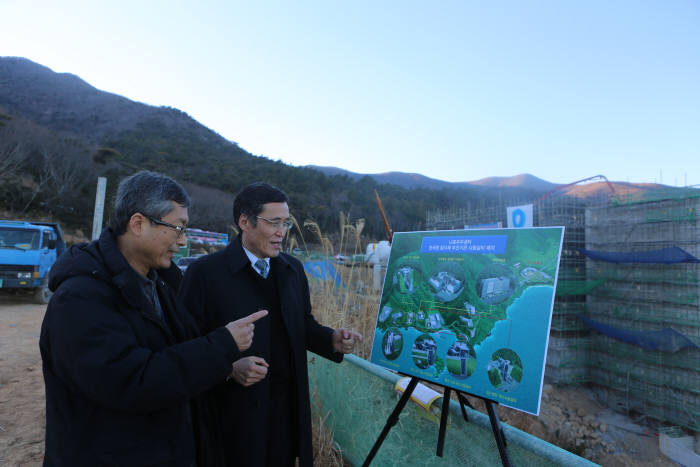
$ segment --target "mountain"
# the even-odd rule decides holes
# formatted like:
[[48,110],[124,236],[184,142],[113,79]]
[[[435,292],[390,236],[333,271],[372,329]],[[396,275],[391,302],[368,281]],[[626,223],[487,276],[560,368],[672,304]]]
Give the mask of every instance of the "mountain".
[[[107,176],[107,199],[113,198],[118,180],[140,169],[156,170],[167,174],[186,184],[193,195],[192,222],[198,227],[224,231],[230,223],[231,205],[226,200],[247,184],[256,181],[264,181],[278,186],[290,195],[292,211],[299,221],[314,220],[326,234],[338,231],[339,211],[352,219],[365,218],[364,233],[375,237],[383,237],[383,225],[374,200],[374,190],[378,189],[395,230],[413,230],[423,222],[426,210],[439,206],[453,206],[477,194],[463,190],[445,193],[433,190],[411,190],[395,185],[383,185],[371,179],[353,179],[343,175],[325,175],[315,170],[293,166],[251,154],[177,109],[147,105],[95,88],[75,75],[55,72],[44,66],[20,57],[0,57],[0,170],[0,199],[4,199],[2,208],[26,216],[32,212],[51,215],[89,230],[96,176]],[[12,165],[5,167],[4,154],[14,154]],[[105,214],[110,215],[108,203]]]
[[0,62],[0,106],[10,113],[19,115],[40,125],[72,135],[79,135],[97,141],[106,135],[134,128],[139,121],[158,113],[158,108],[136,103],[124,97],[98,90],[78,77],[68,73],[55,73],[48,68],[21,57],[1,57]]
[[[257,181],[272,183],[288,193],[292,212],[300,223],[311,219],[326,233],[339,232],[339,212],[352,219],[365,218],[364,233],[374,238],[382,238],[384,231],[373,194],[377,189],[394,231],[416,230],[422,228],[427,210],[459,208],[474,205],[530,202],[560,187],[528,174],[511,177],[493,177],[472,182],[452,183],[410,173],[359,174],[332,167],[297,167],[252,154],[175,108],[150,106],[95,88],[77,76],[67,73],[56,73],[44,66],[21,57],[0,57],[0,197],[3,201],[1,208],[27,217],[30,213],[47,214],[90,231],[96,176],[108,177],[107,197],[112,200],[118,180],[138,170],[154,170],[168,174],[185,184],[192,197],[191,222],[197,227],[225,232],[231,220],[231,197],[245,185]],[[104,215],[110,215],[108,204]]]
[[467,182],[473,185],[495,187],[518,187],[536,191],[548,192],[556,188],[558,185],[544,180],[530,174],[521,174],[510,177],[490,177],[471,182]]
[[628,197],[634,197],[639,198],[646,194],[663,190],[670,190],[679,194],[687,189],[670,187],[658,184],[648,183],[636,183],[600,181],[591,183],[568,186],[563,191],[566,195],[589,200],[599,200],[614,197],[621,199]]
[[140,126],[156,121],[171,130],[188,132],[193,137],[211,143],[230,143],[214,132],[200,124],[183,112],[170,107],[157,107],[133,101],[122,96],[99,90],[71,73],[56,73],[44,66],[20,57],[0,57],[0,106],[11,114],[18,115],[40,125],[64,134],[80,137],[95,143],[101,143],[125,132],[138,130]]
[[327,175],[345,175],[352,179],[357,179],[367,176],[380,183],[397,185],[407,188],[421,188],[434,189],[453,188],[457,189],[469,186],[479,186],[493,188],[509,187],[544,193],[557,187],[557,184],[551,183],[529,174],[523,174],[511,177],[491,177],[469,182],[449,182],[427,177],[423,175],[414,173],[392,172],[369,174],[362,174],[335,167],[327,166],[308,165],[304,167],[315,169]]
[[454,187],[452,183],[427,177],[416,173],[392,172],[373,174],[362,174],[335,167],[311,165],[306,165],[305,167],[319,171],[327,175],[343,175],[354,180],[367,176],[379,183],[384,184],[392,184],[408,188],[417,188],[438,189]]

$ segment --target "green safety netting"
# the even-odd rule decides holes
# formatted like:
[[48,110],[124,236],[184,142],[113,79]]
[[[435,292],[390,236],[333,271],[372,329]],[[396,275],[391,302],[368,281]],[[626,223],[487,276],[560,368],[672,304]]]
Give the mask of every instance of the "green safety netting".
[[585,280],[581,281],[567,280],[561,280],[557,281],[556,295],[566,296],[567,295],[584,295],[589,293],[589,292],[605,282],[606,282],[606,279],[601,279],[599,280]]
[[[309,354],[309,376],[314,404],[333,431],[333,438],[341,448],[344,458],[355,466],[361,465],[382,431],[388,417],[398,402],[398,393],[393,389],[399,376],[353,355],[347,355],[344,362],[339,365]],[[443,454],[443,458],[435,456],[439,428],[435,416],[431,417],[423,408],[411,402],[405,407],[397,424],[392,428],[371,464],[373,466],[450,466],[454,465],[475,466],[502,466],[488,416],[467,407],[469,422],[464,422],[458,403],[453,400],[450,404],[450,411]],[[595,466],[596,464],[508,425],[502,423],[511,464],[515,466],[534,467],[557,466]],[[432,404],[439,409],[443,403],[440,399]]]

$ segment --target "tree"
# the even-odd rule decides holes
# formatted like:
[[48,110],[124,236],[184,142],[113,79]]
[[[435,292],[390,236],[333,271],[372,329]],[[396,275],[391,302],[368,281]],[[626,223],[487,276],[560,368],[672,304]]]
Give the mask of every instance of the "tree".
[[28,153],[25,140],[27,131],[22,122],[8,115],[0,114],[0,181],[5,182],[13,179],[17,177],[20,169],[27,159]]

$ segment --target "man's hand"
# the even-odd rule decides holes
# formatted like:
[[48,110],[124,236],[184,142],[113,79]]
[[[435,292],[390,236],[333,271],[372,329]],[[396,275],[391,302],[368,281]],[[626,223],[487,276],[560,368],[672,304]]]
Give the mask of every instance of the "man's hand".
[[255,356],[248,356],[240,359],[234,362],[231,377],[239,384],[246,387],[254,384],[264,379],[267,374],[269,365],[263,358]]
[[247,350],[252,344],[254,332],[254,322],[268,314],[268,310],[260,310],[250,315],[235,321],[228,323],[226,327],[233,337],[240,352]]
[[355,344],[358,341],[362,341],[362,335],[352,330],[344,328],[342,328],[335,331],[332,337],[334,350],[340,353],[347,354],[352,352]]

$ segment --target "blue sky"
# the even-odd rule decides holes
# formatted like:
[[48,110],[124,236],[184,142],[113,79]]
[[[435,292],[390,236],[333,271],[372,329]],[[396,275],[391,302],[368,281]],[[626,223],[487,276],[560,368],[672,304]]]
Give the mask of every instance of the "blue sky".
[[530,173],[551,182],[565,183],[600,174],[617,181],[654,182],[680,186],[700,184],[700,2],[695,0],[645,1],[343,1],[184,2],[180,1],[46,1],[0,0],[0,55],[23,56],[57,71],[74,73],[96,87],[148,104],[174,106],[252,153],[296,165],[331,165],[366,174],[393,171],[413,172],[448,181],[469,181],[487,177]]

